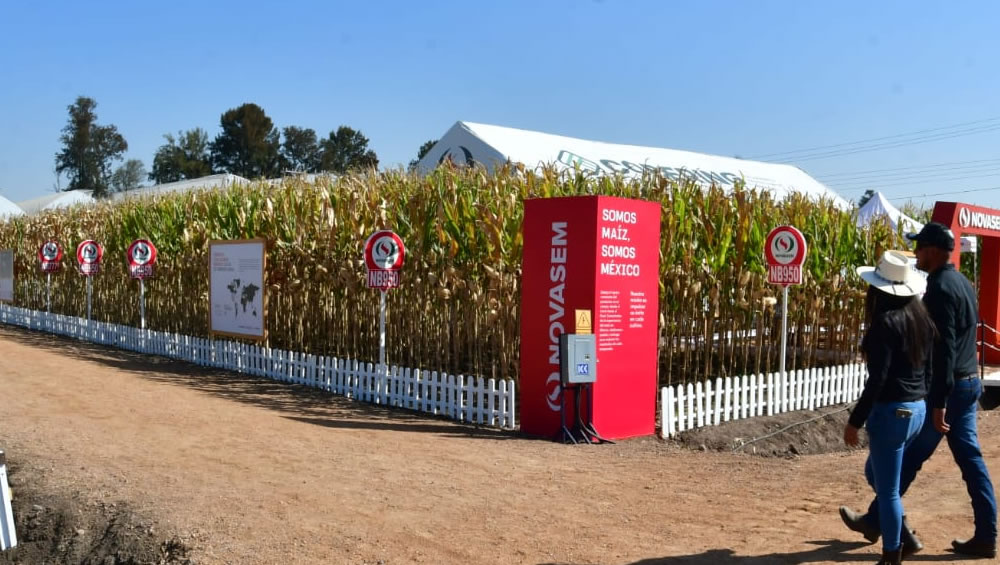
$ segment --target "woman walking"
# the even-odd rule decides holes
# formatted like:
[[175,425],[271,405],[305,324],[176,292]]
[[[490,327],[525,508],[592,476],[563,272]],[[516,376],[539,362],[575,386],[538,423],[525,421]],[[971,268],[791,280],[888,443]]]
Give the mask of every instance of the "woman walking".
[[883,552],[879,565],[899,564],[902,557],[901,531],[903,511],[899,493],[901,467],[904,449],[918,435],[925,417],[925,403],[930,373],[930,357],[936,333],[934,323],[920,298],[926,287],[926,281],[914,270],[908,266],[906,256],[894,251],[887,251],[875,267],[858,267],[857,272],[869,285],[866,303],[866,332],[862,344],[869,376],[861,396],[853,410],[844,431],[845,444],[852,446],[858,445],[858,429],[865,424],[869,436],[870,458],[875,490],[879,501],[879,519],[883,543]]

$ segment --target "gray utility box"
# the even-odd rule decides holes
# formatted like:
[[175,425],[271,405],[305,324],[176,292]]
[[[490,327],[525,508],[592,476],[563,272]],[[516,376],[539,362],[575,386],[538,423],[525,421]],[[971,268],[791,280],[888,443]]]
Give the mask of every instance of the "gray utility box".
[[578,334],[562,333],[560,337],[560,363],[562,384],[583,384],[596,382],[597,376],[596,336],[592,334]]

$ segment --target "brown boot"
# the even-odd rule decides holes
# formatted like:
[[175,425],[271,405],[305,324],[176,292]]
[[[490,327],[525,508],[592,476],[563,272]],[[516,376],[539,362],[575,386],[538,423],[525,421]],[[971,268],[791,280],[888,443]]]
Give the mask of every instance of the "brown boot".
[[902,547],[892,551],[883,551],[881,559],[875,565],[900,565],[902,558]]

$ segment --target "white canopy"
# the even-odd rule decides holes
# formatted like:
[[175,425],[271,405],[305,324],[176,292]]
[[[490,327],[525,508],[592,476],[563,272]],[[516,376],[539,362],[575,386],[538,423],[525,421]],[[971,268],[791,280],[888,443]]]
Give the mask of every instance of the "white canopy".
[[857,219],[857,226],[863,227],[868,225],[882,216],[887,217],[893,229],[898,229],[901,224],[903,232],[918,232],[924,225],[903,213],[886,199],[884,195],[880,192],[875,192],[873,196],[859,209]]
[[67,207],[78,204],[91,204],[97,201],[91,195],[92,191],[86,190],[73,190],[69,191],[53,193],[17,203],[28,214],[34,214],[46,210],[55,209],[63,207]]
[[703,185],[716,184],[726,189],[742,178],[748,187],[769,191],[779,200],[794,191],[816,198],[828,198],[844,211],[851,207],[850,203],[800,169],[790,165],[768,163],[669,149],[605,143],[518,129],[460,121],[450,128],[418,163],[417,168],[426,174],[447,158],[458,164],[479,163],[492,170],[495,165],[509,161],[522,163],[530,167],[552,164],[565,169],[576,167],[598,174],[622,174],[628,177],[637,177],[648,171],[657,171],[669,178],[691,178]]
[[[906,215],[888,201],[881,192],[877,192],[858,210],[857,221],[858,227],[865,227],[883,216],[887,218],[894,230],[901,226],[904,233],[918,232],[923,228],[923,224]],[[976,252],[976,238],[972,236],[964,236],[960,238],[961,252]]]
[[23,215],[24,211],[17,205],[8,199],[0,195],[0,219],[4,219],[10,217]]

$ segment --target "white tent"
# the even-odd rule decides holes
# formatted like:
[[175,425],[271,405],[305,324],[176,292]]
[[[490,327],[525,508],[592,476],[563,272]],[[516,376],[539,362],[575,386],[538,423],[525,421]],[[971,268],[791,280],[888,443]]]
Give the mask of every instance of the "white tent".
[[[884,216],[889,220],[891,227],[895,230],[901,226],[904,233],[920,232],[924,224],[920,223],[903,213],[888,201],[881,192],[876,192],[859,210],[857,216],[857,226],[864,227]],[[972,236],[962,236],[960,242],[961,252],[976,252],[976,238]]]
[[887,217],[893,229],[898,229],[901,224],[903,232],[915,232],[920,230],[924,225],[906,215],[888,201],[881,192],[875,192],[873,196],[859,209],[857,219],[857,226],[863,227],[868,225],[882,216]]
[[457,164],[478,163],[491,170],[496,165],[511,161],[531,167],[549,164],[565,169],[576,167],[597,174],[622,174],[628,177],[637,177],[646,172],[657,171],[669,178],[691,178],[701,184],[716,184],[726,189],[742,178],[748,187],[769,191],[779,200],[792,192],[800,192],[816,198],[828,198],[844,211],[851,207],[850,203],[800,169],[790,165],[768,163],[669,149],[605,143],[518,129],[460,121],[450,128],[417,164],[418,170],[427,173],[448,158]]
[[185,192],[195,190],[218,189],[224,189],[236,183],[250,183],[247,179],[237,175],[227,173],[211,175],[194,179],[190,179],[135,189],[123,192],[112,193],[112,199],[118,201],[129,198],[151,196],[179,192]]
[[91,204],[97,201],[92,196],[92,191],[86,190],[73,190],[49,194],[39,197],[17,203],[28,214],[35,214],[44,210],[54,209],[72,206],[78,204]]
[[8,199],[0,195],[0,220],[10,217],[23,215],[24,211],[17,205]]

